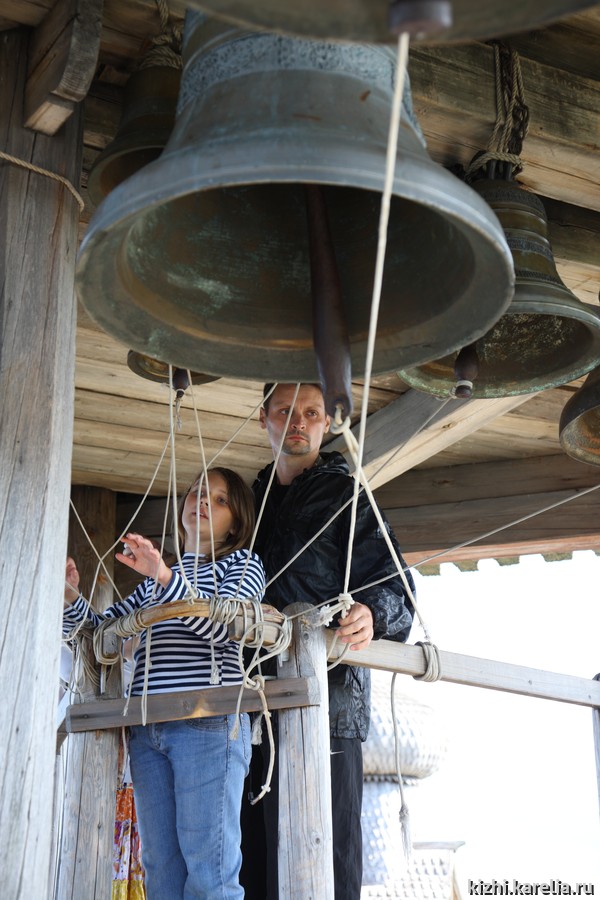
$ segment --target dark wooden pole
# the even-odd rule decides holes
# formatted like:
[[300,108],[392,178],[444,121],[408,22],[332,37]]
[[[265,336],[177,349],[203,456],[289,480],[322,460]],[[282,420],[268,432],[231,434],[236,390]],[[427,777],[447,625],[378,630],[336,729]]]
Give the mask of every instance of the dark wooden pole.
[[[317,677],[321,705],[279,711],[279,835],[278,860],[280,896],[292,900],[334,900],[331,809],[330,742],[329,733],[327,670],[324,629],[311,627],[299,617],[294,621],[293,638],[288,657],[277,670],[281,677]],[[307,604],[296,603],[286,607],[286,614],[294,615],[304,609],[314,615],[314,610]]]
[[[112,861],[118,764],[119,729],[69,735],[62,750],[65,761],[64,794],[60,832],[61,838],[57,862],[54,900],[76,900],[80,897],[90,900],[104,900],[111,897]],[[73,504],[97,552],[102,556],[114,542],[116,530],[116,494],[110,490],[81,486],[72,489]],[[90,597],[97,565],[97,558],[77,519],[72,514],[69,529],[69,553],[76,561],[81,578],[80,587],[85,596]],[[113,602],[112,585],[104,572],[100,572],[93,594],[93,607],[101,612]],[[121,695],[119,665],[108,669],[103,697],[109,698]],[[99,695],[91,681],[84,680],[75,702],[95,700]],[[105,561],[109,574],[113,577],[114,559],[112,552]],[[85,651],[91,663],[95,663],[91,642],[86,641]]]
[[[61,183],[0,160],[0,697],[0,758],[2,762],[2,788],[0,792],[0,843],[5,864],[2,868],[2,896],[16,900],[46,896],[50,857],[61,619],[67,539],[73,409],[76,310],[73,283],[79,213],[77,202]],[[78,187],[81,167],[81,111],[77,109],[58,135],[49,138],[22,128],[28,31],[16,29],[0,32],[0,150],[65,176]]]

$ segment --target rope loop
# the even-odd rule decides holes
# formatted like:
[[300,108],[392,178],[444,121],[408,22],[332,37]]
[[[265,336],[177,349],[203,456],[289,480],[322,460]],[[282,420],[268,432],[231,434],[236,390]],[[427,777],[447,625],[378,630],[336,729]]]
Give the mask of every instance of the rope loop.
[[425,672],[421,675],[417,675],[413,676],[414,679],[429,682],[440,680],[442,673],[441,660],[439,650],[437,646],[429,641],[417,641],[415,645],[422,648],[426,663],[426,667]]
[[341,406],[337,405],[334,421],[331,422],[330,427],[331,434],[341,434],[350,430],[351,426],[351,420],[349,416],[342,420],[342,415]]

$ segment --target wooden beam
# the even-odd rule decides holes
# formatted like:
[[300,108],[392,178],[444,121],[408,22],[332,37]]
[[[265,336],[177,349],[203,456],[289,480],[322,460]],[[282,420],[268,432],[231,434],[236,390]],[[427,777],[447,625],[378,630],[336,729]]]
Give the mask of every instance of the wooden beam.
[[[319,706],[285,710],[278,715],[279,760],[279,798],[293,798],[293,802],[280,802],[278,810],[278,869],[279,895],[290,900],[304,900],[317,897],[321,900],[334,900],[332,825],[332,811],[328,687],[324,628],[313,628],[300,616],[293,621],[293,639],[287,657],[279,659],[281,675],[289,677],[315,677],[318,682],[322,700]],[[300,602],[287,606],[288,615],[295,616],[303,610],[311,612],[313,608]]]
[[28,74],[25,95],[24,126],[48,135],[54,135],[72,114],[76,104],[86,96],[95,72],[100,46],[103,6],[103,0],[58,0],[34,32],[30,42]]
[[488,500],[557,491],[574,492],[600,483],[600,468],[579,462],[561,452],[547,456],[425,468],[412,470],[389,482],[375,492],[376,499],[383,510],[458,503],[475,500]]
[[[600,682],[590,679],[542,670],[489,659],[469,656],[440,650],[441,681],[496,690],[591,707],[600,707]],[[344,664],[361,666],[420,677],[424,675],[427,669],[426,657],[421,646],[381,640],[372,642],[365,651],[348,651],[343,660]],[[330,654],[335,634],[329,629],[325,629],[327,649]],[[341,648],[337,647],[330,661],[335,660],[339,655]]]
[[[596,71],[585,77],[562,71],[533,59],[522,57],[521,64],[526,102],[530,111],[529,130],[521,155],[525,165],[520,181],[537,193],[577,205],[585,198],[586,208],[600,210],[600,158],[597,151],[600,114],[600,92]],[[476,152],[486,148],[496,119],[493,50],[489,45],[472,43],[424,48],[414,45],[410,50],[409,69],[415,112],[426,138],[430,156],[446,166],[460,161],[466,167]]]
[[[433,468],[409,472],[379,490],[376,496],[401,544],[405,560],[413,566],[434,556],[436,563],[519,555],[530,553],[552,553],[586,549],[600,549],[600,491],[580,496],[581,491],[600,485],[600,469],[577,462],[563,455],[545,457]],[[567,503],[556,509],[511,526],[512,522],[566,499]],[[479,538],[465,547],[458,545]]]
[[[236,711],[240,690],[240,686],[226,686],[207,689],[147,695],[146,718],[147,723],[188,719],[230,714]],[[127,705],[126,699],[99,700],[68,706],[65,719],[65,730],[70,733],[119,728],[143,723],[141,697],[132,697]],[[276,678],[265,682],[265,694],[270,710],[292,707],[301,707],[319,704],[319,689],[315,678]],[[242,712],[262,711],[262,703],[257,691],[244,688],[240,708]]]
[[[368,418],[363,468],[373,489],[382,485],[480,428],[484,425],[528,400],[530,395],[492,399],[464,401],[441,401],[437,398],[411,389],[394,401]],[[343,436],[338,436],[327,448],[347,453]],[[352,431],[358,439],[358,425]]]
[[[110,896],[112,872],[106,861],[111,858],[115,815],[115,787],[117,783],[119,736],[117,732],[97,732],[69,736],[65,756],[60,838],[56,878],[56,900],[67,900],[78,895],[97,900]],[[81,588],[85,595],[90,595],[97,566],[97,553],[101,554],[112,544],[115,527],[116,498],[113,491],[96,488],[76,487],[72,490],[72,502],[87,532],[86,537],[73,511],[70,519],[69,552],[76,561],[81,578]],[[100,612],[113,602],[112,585],[103,570],[97,579],[93,597],[95,609]],[[105,679],[104,697],[118,697],[121,692],[119,667],[113,667]],[[79,695],[81,705],[96,698],[96,686],[85,677]],[[93,667],[95,660],[90,640],[81,649]],[[112,575],[114,560],[110,557],[105,560],[108,573]]]
[[[0,585],[0,679],[4,693],[0,716],[0,756],[3,761],[3,784],[0,802],[0,845],[11,864],[2,868],[2,894],[15,900],[47,896],[50,864],[56,734],[55,713],[59,680],[60,627],[67,541],[74,378],[75,329],[74,273],[79,207],[63,184],[11,164],[0,162],[0,457],[0,558],[3,564]],[[78,183],[81,163],[81,118],[78,110],[57,137],[38,135],[21,127],[29,36],[24,29],[3,32],[0,44],[0,150]]]
[[[523,496],[468,501],[424,507],[386,510],[386,515],[401,544],[406,561],[412,565],[434,557],[436,564],[442,562],[537,553],[563,552],[578,549],[600,549],[600,491],[584,494],[577,492],[554,491]],[[538,514],[540,510],[552,507],[566,500],[560,507]],[[472,541],[465,548],[459,545]]]

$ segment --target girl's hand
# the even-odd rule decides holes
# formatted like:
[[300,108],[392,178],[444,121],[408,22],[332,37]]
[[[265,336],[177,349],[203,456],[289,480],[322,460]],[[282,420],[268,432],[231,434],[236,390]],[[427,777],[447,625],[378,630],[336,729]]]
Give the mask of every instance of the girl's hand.
[[153,578],[164,587],[167,587],[172,577],[172,571],[163,561],[159,551],[151,540],[135,533],[129,533],[124,536],[124,551],[116,554],[116,559],[120,562],[144,576]]
[[68,556],[66,563],[66,569],[64,597],[64,606],[65,608],[77,599],[79,595],[79,586],[80,578],[74,559]]

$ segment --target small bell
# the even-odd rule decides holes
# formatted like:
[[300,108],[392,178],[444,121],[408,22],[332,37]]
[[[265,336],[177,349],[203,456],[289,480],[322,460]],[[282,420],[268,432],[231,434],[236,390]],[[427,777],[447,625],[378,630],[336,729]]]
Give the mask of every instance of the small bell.
[[115,139],[97,156],[88,176],[88,192],[92,203],[96,207],[120,183],[159,156],[167,142],[174,124],[177,99],[182,71],[166,66],[152,66],[132,73],[126,85],[123,112]]
[[[494,211],[503,227],[514,260],[515,288],[513,300],[504,314],[491,329],[473,344],[478,364],[470,395],[475,398],[489,398],[531,393],[568,383],[587,373],[600,362],[600,312],[596,308],[582,302],[567,288],[558,275],[548,237],[547,219],[543,205],[537,196],[519,186],[510,176],[476,180],[472,186]],[[457,355],[453,353],[417,367],[399,371],[399,376],[413,388],[442,397],[455,396]]]
[[585,382],[567,402],[564,407],[559,421],[559,439],[562,448],[567,455],[579,461],[593,465],[600,465],[600,367],[593,370],[588,376]]
[[169,364],[137,352],[130,349],[127,356],[127,364],[134,373],[149,380],[170,385],[178,398],[182,396],[191,383],[197,385],[209,383],[218,379],[214,376],[193,372],[188,374],[188,370],[175,367],[171,367],[172,377],[169,373],[170,368]]

